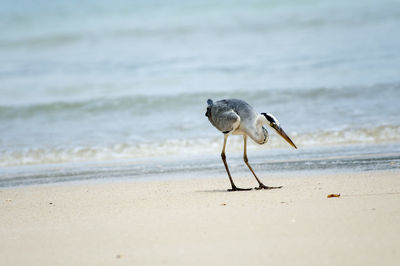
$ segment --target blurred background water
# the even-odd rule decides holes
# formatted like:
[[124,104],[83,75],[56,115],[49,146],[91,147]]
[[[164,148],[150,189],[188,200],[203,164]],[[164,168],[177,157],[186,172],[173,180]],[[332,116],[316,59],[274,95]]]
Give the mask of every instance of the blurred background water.
[[[194,1],[125,0],[49,1],[2,1],[0,11],[0,166],[4,168],[26,165],[114,160],[184,155],[219,154],[223,138],[209,123],[205,116],[206,100],[237,97],[246,100],[261,112],[273,113],[301,150],[310,147],[355,147],[349,144],[366,145],[382,145],[397,153],[400,140],[400,2],[393,0],[330,1],[326,0],[270,1]],[[254,145],[249,148],[261,151],[271,148],[288,148],[287,144],[274,135],[270,143],[261,147]],[[241,138],[232,137],[230,150],[237,153],[242,149]]]

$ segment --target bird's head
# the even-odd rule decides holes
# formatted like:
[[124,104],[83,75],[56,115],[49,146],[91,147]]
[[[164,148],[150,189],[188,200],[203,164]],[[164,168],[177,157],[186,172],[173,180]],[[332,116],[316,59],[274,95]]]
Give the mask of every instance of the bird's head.
[[264,124],[271,126],[269,127],[271,127],[283,138],[292,146],[297,149],[296,145],[293,142],[288,136],[285,132],[281,127],[279,122],[272,114],[266,113],[261,113],[264,119],[265,117]]

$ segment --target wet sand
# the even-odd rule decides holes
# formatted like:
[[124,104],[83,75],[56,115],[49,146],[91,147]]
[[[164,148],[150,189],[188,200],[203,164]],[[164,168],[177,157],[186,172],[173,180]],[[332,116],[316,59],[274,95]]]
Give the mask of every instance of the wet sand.
[[[0,265],[7,265],[397,265],[400,260],[400,172],[373,171],[358,173],[326,173],[295,176],[291,173],[266,179],[267,173],[258,173],[267,185],[283,185],[283,189],[266,191],[227,192],[228,179],[223,177],[175,180],[126,182],[103,184],[70,184],[0,189]],[[247,187],[255,185],[254,179],[246,174],[246,178],[236,178],[238,186]],[[339,198],[327,198],[328,194],[340,194]]]

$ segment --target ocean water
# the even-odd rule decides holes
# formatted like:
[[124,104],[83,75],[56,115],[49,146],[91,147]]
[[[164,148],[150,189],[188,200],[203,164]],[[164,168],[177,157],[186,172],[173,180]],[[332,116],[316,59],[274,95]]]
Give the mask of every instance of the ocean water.
[[[392,0],[338,1],[309,0],[287,1],[122,1],[20,1],[2,2],[0,12],[0,186],[74,180],[110,176],[131,176],[169,172],[183,172],[195,169],[224,170],[219,158],[223,137],[210,124],[204,115],[207,99],[240,98],[247,101],[260,111],[274,114],[299,148],[296,152],[272,132],[270,143],[262,146],[249,144],[249,156],[255,158],[255,168],[281,170],[321,169],[345,166],[358,169],[399,169],[400,151],[400,2]],[[241,137],[230,137],[228,149],[234,165],[238,164],[242,147]]]

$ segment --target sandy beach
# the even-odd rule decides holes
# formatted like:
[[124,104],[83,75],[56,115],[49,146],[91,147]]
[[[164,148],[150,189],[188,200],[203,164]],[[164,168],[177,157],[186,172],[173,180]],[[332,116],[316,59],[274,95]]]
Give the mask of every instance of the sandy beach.
[[[283,185],[283,189],[267,191],[227,192],[228,180],[224,177],[140,182],[126,182],[103,184],[70,184],[2,189],[0,193],[0,265],[7,265],[398,265],[400,258],[400,185],[399,172],[384,171],[372,172],[323,174],[272,176],[267,183],[273,185]],[[253,178],[236,178],[237,184],[244,187],[255,185]],[[340,198],[326,198],[331,193],[340,193]]]

